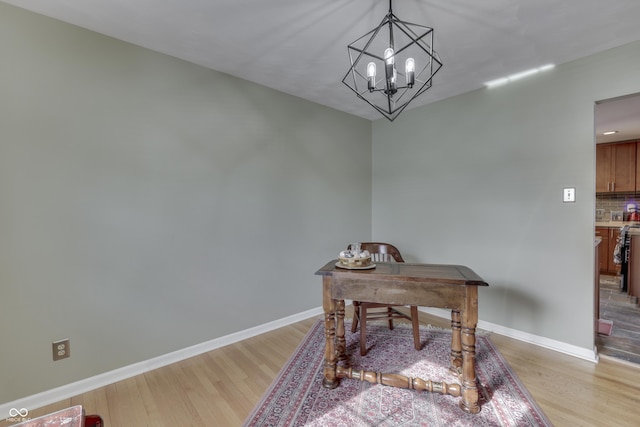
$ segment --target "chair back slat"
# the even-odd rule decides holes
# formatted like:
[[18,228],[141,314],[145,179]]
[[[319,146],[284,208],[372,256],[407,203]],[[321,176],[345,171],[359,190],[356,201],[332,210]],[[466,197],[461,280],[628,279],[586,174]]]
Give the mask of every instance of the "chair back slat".
[[[392,245],[387,243],[375,242],[362,242],[360,244],[361,250],[366,250],[370,253],[372,258],[372,262],[405,262],[401,255],[399,251],[396,247]],[[349,250],[351,246],[349,244],[348,248]]]

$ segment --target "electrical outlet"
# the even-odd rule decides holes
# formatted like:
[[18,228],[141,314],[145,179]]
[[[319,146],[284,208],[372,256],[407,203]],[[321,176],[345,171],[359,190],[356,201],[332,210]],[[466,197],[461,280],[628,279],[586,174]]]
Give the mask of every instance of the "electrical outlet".
[[64,339],[62,340],[56,341],[52,343],[53,361],[56,361],[70,357],[70,339]]

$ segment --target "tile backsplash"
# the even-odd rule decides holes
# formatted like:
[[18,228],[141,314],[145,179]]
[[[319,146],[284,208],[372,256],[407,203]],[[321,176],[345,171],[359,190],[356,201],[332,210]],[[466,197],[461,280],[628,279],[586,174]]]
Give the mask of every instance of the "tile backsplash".
[[[606,194],[608,195],[596,195],[596,210],[602,210],[602,221],[611,221],[611,212],[623,212],[623,220],[627,220],[627,204],[634,204],[640,208],[640,194],[626,194],[612,195]],[[601,220],[597,217],[600,215],[596,215],[596,222]]]

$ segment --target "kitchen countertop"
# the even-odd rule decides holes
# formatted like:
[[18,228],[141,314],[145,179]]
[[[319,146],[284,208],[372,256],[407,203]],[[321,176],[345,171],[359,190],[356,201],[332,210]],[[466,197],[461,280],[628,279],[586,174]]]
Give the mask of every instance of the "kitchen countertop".
[[640,224],[640,223],[633,221],[600,221],[595,223],[595,227],[599,227],[620,228],[625,225],[631,225]]
[[616,228],[618,229],[625,225],[636,225],[639,227],[634,227],[629,229],[629,235],[635,237],[640,235],[640,223],[636,222],[628,221],[610,221],[608,222],[596,222],[596,227],[603,227]]

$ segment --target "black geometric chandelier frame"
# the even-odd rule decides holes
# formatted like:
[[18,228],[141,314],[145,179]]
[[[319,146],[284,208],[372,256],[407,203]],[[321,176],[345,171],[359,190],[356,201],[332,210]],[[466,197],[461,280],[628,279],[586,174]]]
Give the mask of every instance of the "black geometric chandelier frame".
[[351,66],[342,81],[359,97],[391,121],[395,120],[408,104],[431,87],[434,75],[439,71],[443,64],[433,47],[434,28],[402,21],[392,12],[392,0],[389,0],[389,12],[378,26],[348,45],[348,50]]

